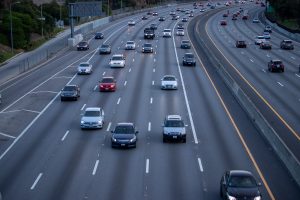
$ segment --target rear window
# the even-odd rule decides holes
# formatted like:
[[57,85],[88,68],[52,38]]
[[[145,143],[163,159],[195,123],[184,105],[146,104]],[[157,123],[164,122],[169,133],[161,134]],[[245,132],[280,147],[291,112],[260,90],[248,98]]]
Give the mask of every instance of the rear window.
[[185,57],[188,58],[194,58],[194,55],[192,54],[185,54]]
[[121,56],[114,56],[113,55],[112,60],[123,60],[123,57]]
[[164,32],[171,32],[171,30],[164,30]]
[[175,77],[171,77],[167,76],[169,77],[164,77],[163,80],[168,81],[172,81],[176,80]]
[[292,44],[292,41],[285,41],[286,44]]
[[282,61],[275,61],[272,63],[277,64],[282,64]]

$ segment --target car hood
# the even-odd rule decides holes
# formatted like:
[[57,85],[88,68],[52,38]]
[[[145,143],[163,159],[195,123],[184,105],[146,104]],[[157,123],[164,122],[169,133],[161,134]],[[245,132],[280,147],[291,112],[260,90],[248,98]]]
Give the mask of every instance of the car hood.
[[229,187],[227,191],[230,196],[233,196],[237,198],[241,198],[246,196],[248,197],[252,197],[259,196],[260,194],[259,190],[257,189],[259,188],[241,188]]
[[89,117],[83,116],[81,119],[81,121],[88,122],[96,122],[104,120],[103,119],[103,117],[98,117],[100,116],[94,117]]
[[114,134],[113,133],[112,138],[119,140],[130,140],[134,138],[135,138],[135,134],[123,134],[117,133],[119,134]]
[[164,133],[167,134],[185,134],[186,132],[185,127],[164,127]]

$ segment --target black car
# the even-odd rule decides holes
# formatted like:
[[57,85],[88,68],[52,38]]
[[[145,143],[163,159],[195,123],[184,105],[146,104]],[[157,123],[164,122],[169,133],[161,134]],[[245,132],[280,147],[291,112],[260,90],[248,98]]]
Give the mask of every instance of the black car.
[[185,53],[183,57],[183,66],[188,65],[194,66],[196,65],[196,61],[193,53]]
[[165,21],[165,17],[159,17],[159,21]]
[[108,44],[102,44],[99,48],[99,54],[110,54],[111,52],[111,46]]
[[272,49],[272,46],[270,42],[266,41],[267,42],[263,42],[260,44],[260,48],[263,49],[268,49],[268,50]]
[[236,47],[239,48],[246,48],[247,46],[246,42],[243,40],[240,40],[236,41]]
[[181,48],[184,49],[190,49],[191,47],[190,41],[188,40],[182,40],[181,43]]
[[147,20],[149,18],[147,16],[143,16],[142,19],[143,20]]
[[132,123],[118,123],[113,131],[111,131],[112,133],[111,140],[111,144],[112,148],[117,147],[131,147],[136,148],[137,138],[138,131],[136,129],[134,124]]
[[96,33],[94,38],[97,39],[103,39],[104,38],[104,34],[100,32],[98,32]]
[[241,170],[231,170],[225,172],[221,179],[220,186],[220,196],[225,200],[233,199],[260,200],[261,198],[261,194],[259,188],[261,184],[257,182],[252,173],[247,171]]
[[284,66],[281,60],[276,60],[274,59],[269,62],[268,63],[268,71],[272,72],[279,71],[284,72]]
[[280,44],[280,48],[283,49],[293,50],[294,48],[293,42],[290,40],[283,40]]
[[61,90],[60,97],[61,97],[61,101],[68,100],[77,100],[80,96],[80,88],[76,85],[67,85]]
[[182,23],[178,23],[177,25],[177,29],[180,28],[184,28],[184,24]]
[[77,44],[77,49],[78,51],[83,50],[88,50],[89,48],[89,43],[86,41],[82,41]]
[[143,44],[142,48],[142,52],[145,53],[153,53],[153,48],[151,43],[147,43]]
[[151,24],[150,27],[151,29],[156,30],[158,28],[157,24]]
[[184,22],[188,22],[188,19],[185,17],[183,17],[181,21]]

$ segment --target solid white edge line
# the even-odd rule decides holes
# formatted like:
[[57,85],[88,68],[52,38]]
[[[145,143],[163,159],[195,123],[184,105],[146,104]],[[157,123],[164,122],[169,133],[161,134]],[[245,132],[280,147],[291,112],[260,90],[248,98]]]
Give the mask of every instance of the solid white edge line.
[[43,174],[44,173],[40,173],[34,182],[30,189],[33,190],[34,190],[34,189],[39,181]]
[[146,159],[146,174],[150,173],[149,172],[149,159]]
[[200,158],[198,158],[198,163],[200,171],[203,172],[204,171],[203,168],[202,163]]
[[[188,114],[190,121],[191,126],[194,139],[195,144],[198,144],[198,139],[196,133],[192,116],[189,103],[188,100],[186,91],[182,74],[180,67],[179,61],[178,59],[177,48],[176,48],[174,36],[172,36],[174,48],[177,64],[177,65],[179,72],[182,86],[185,100],[188,113]],[[176,22],[173,28],[173,32],[174,32],[175,26],[176,26],[178,22]],[[188,37],[189,39],[189,36]]]
[[95,175],[98,167],[99,161],[100,160],[96,160],[92,174],[93,175]]
[[68,134],[69,134],[69,130],[68,129],[62,138],[61,141],[64,141]]
[[107,131],[109,131],[111,126],[111,122],[110,121],[106,130]]
[[148,132],[152,131],[151,130],[151,122],[148,122]]

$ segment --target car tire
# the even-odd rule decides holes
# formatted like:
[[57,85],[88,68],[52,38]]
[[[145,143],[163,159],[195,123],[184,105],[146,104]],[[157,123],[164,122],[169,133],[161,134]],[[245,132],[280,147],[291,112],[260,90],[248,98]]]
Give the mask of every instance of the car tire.
[[166,143],[167,141],[167,139],[163,137],[163,143]]
[[284,69],[282,69],[282,72],[284,72]]
[[183,138],[182,143],[186,143],[186,138]]

